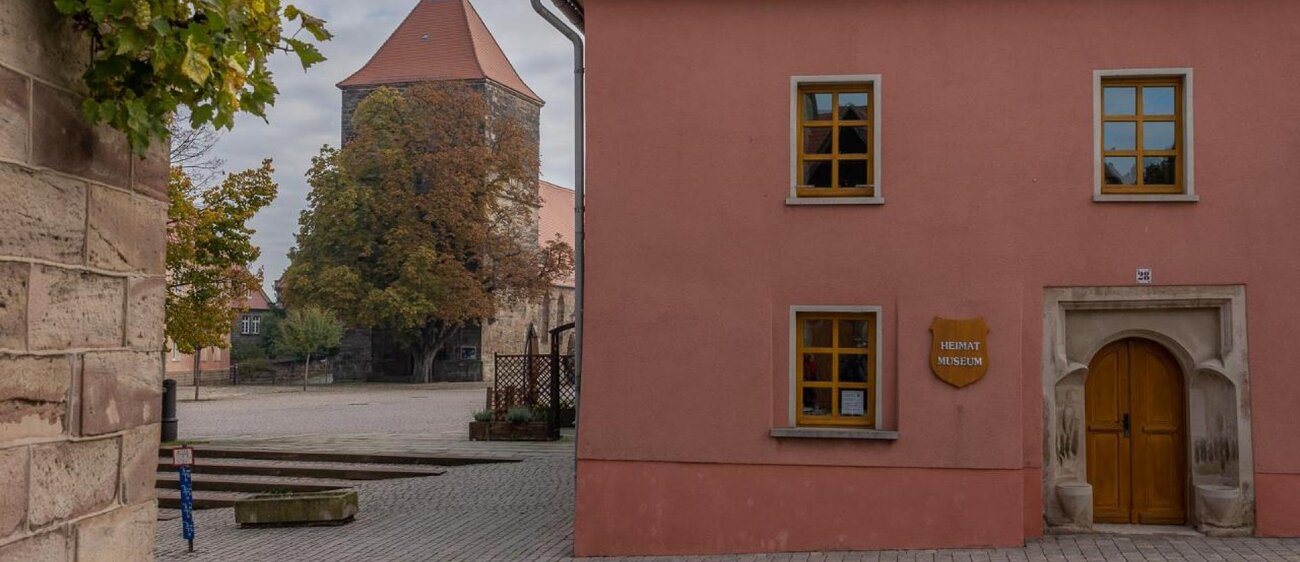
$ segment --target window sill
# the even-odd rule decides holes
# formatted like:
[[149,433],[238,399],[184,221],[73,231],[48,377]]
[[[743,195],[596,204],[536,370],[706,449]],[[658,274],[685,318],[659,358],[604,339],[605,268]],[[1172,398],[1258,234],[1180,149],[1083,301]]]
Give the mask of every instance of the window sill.
[[771,437],[780,438],[844,439],[893,441],[898,439],[898,432],[894,431],[870,429],[854,429],[823,427],[779,427],[770,429]]
[[786,205],[883,205],[884,201],[883,196],[875,196],[873,197],[789,197],[785,200]]
[[1193,203],[1199,201],[1199,197],[1194,194],[1113,194],[1099,193],[1093,195],[1093,201],[1098,203],[1107,202],[1134,202],[1157,203],[1175,202],[1176,203]]

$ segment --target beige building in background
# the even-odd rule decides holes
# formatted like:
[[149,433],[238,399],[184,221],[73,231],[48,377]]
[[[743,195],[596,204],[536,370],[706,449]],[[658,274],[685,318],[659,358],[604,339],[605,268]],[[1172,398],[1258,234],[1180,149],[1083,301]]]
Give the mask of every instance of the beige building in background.
[[0,206],[0,560],[151,560],[156,506],[153,489],[159,438],[163,345],[165,227],[167,162],[165,147],[155,146],[145,161],[131,156],[124,136],[105,128],[88,126],[80,116],[81,75],[88,63],[89,41],[71,29],[48,0],[5,0],[0,9]]

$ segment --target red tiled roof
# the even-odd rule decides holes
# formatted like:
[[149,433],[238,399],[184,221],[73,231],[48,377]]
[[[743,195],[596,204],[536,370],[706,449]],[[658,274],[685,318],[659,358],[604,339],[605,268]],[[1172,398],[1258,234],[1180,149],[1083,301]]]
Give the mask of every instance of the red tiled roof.
[[341,88],[440,80],[465,80],[490,79],[538,103],[544,103],[519,76],[478,14],[468,0],[419,0],[413,10],[365,65],[355,73],[336,85]]
[[[541,199],[542,205],[539,211],[538,228],[539,241],[543,244],[555,238],[558,233],[561,239],[572,247],[574,243],[575,234],[574,191],[539,179],[539,195]],[[574,282],[571,275],[567,279],[561,280],[559,284],[572,286]]]

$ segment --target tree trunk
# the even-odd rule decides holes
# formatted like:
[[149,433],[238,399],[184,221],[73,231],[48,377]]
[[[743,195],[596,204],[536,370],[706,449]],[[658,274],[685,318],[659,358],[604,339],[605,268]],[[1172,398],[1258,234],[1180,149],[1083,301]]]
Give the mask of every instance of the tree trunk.
[[308,353],[306,359],[304,366],[303,385],[303,389],[305,393],[307,391],[308,379],[308,373],[311,355],[312,354]]
[[201,347],[196,349],[195,350],[193,356],[193,381],[195,389],[194,400],[199,401],[200,371],[200,363]]
[[431,382],[436,355],[442,348],[449,337],[454,332],[454,328],[439,324],[425,325],[421,330],[420,340],[413,351],[413,379],[425,383]]

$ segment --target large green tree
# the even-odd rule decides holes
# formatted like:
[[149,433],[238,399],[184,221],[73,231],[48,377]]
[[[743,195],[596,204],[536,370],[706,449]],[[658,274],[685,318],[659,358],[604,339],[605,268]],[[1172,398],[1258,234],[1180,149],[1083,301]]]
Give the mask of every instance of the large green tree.
[[379,88],[358,106],[353,120],[354,136],[339,150],[323,147],[307,176],[312,189],[289,266],[283,278],[284,298],[290,308],[311,303],[337,311],[347,324],[390,330],[399,335],[411,353],[412,370],[416,379],[429,381],[435,357],[455,330],[494,317],[504,306],[540,298],[550,285],[572,269],[572,251],[559,239],[538,245],[536,231],[538,158],[536,142],[520,122],[503,116],[489,117],[489,106],[481,94],[465,84],[416,85],[405,91]]
[[250,272],[245,266],[259,258],[260,250],[252,241],[253,229],[246,224],[257,212],[273,201],[278,187],[272,177],[273,171],[270,160],[265,160],[260,167],[229,175],[221,183],[209,188],[200,188],[179,168],[172,168],[168,189],[169,201],[169,236],[166,255],[168,290],[166,297],[165,331],[171,345],[181,352],[194,355],[195,392],[198,397],[199,367],[198,352],[205,347],[226,347],[233,320],[239,311],[232,307],[261,284],[261,275]]

